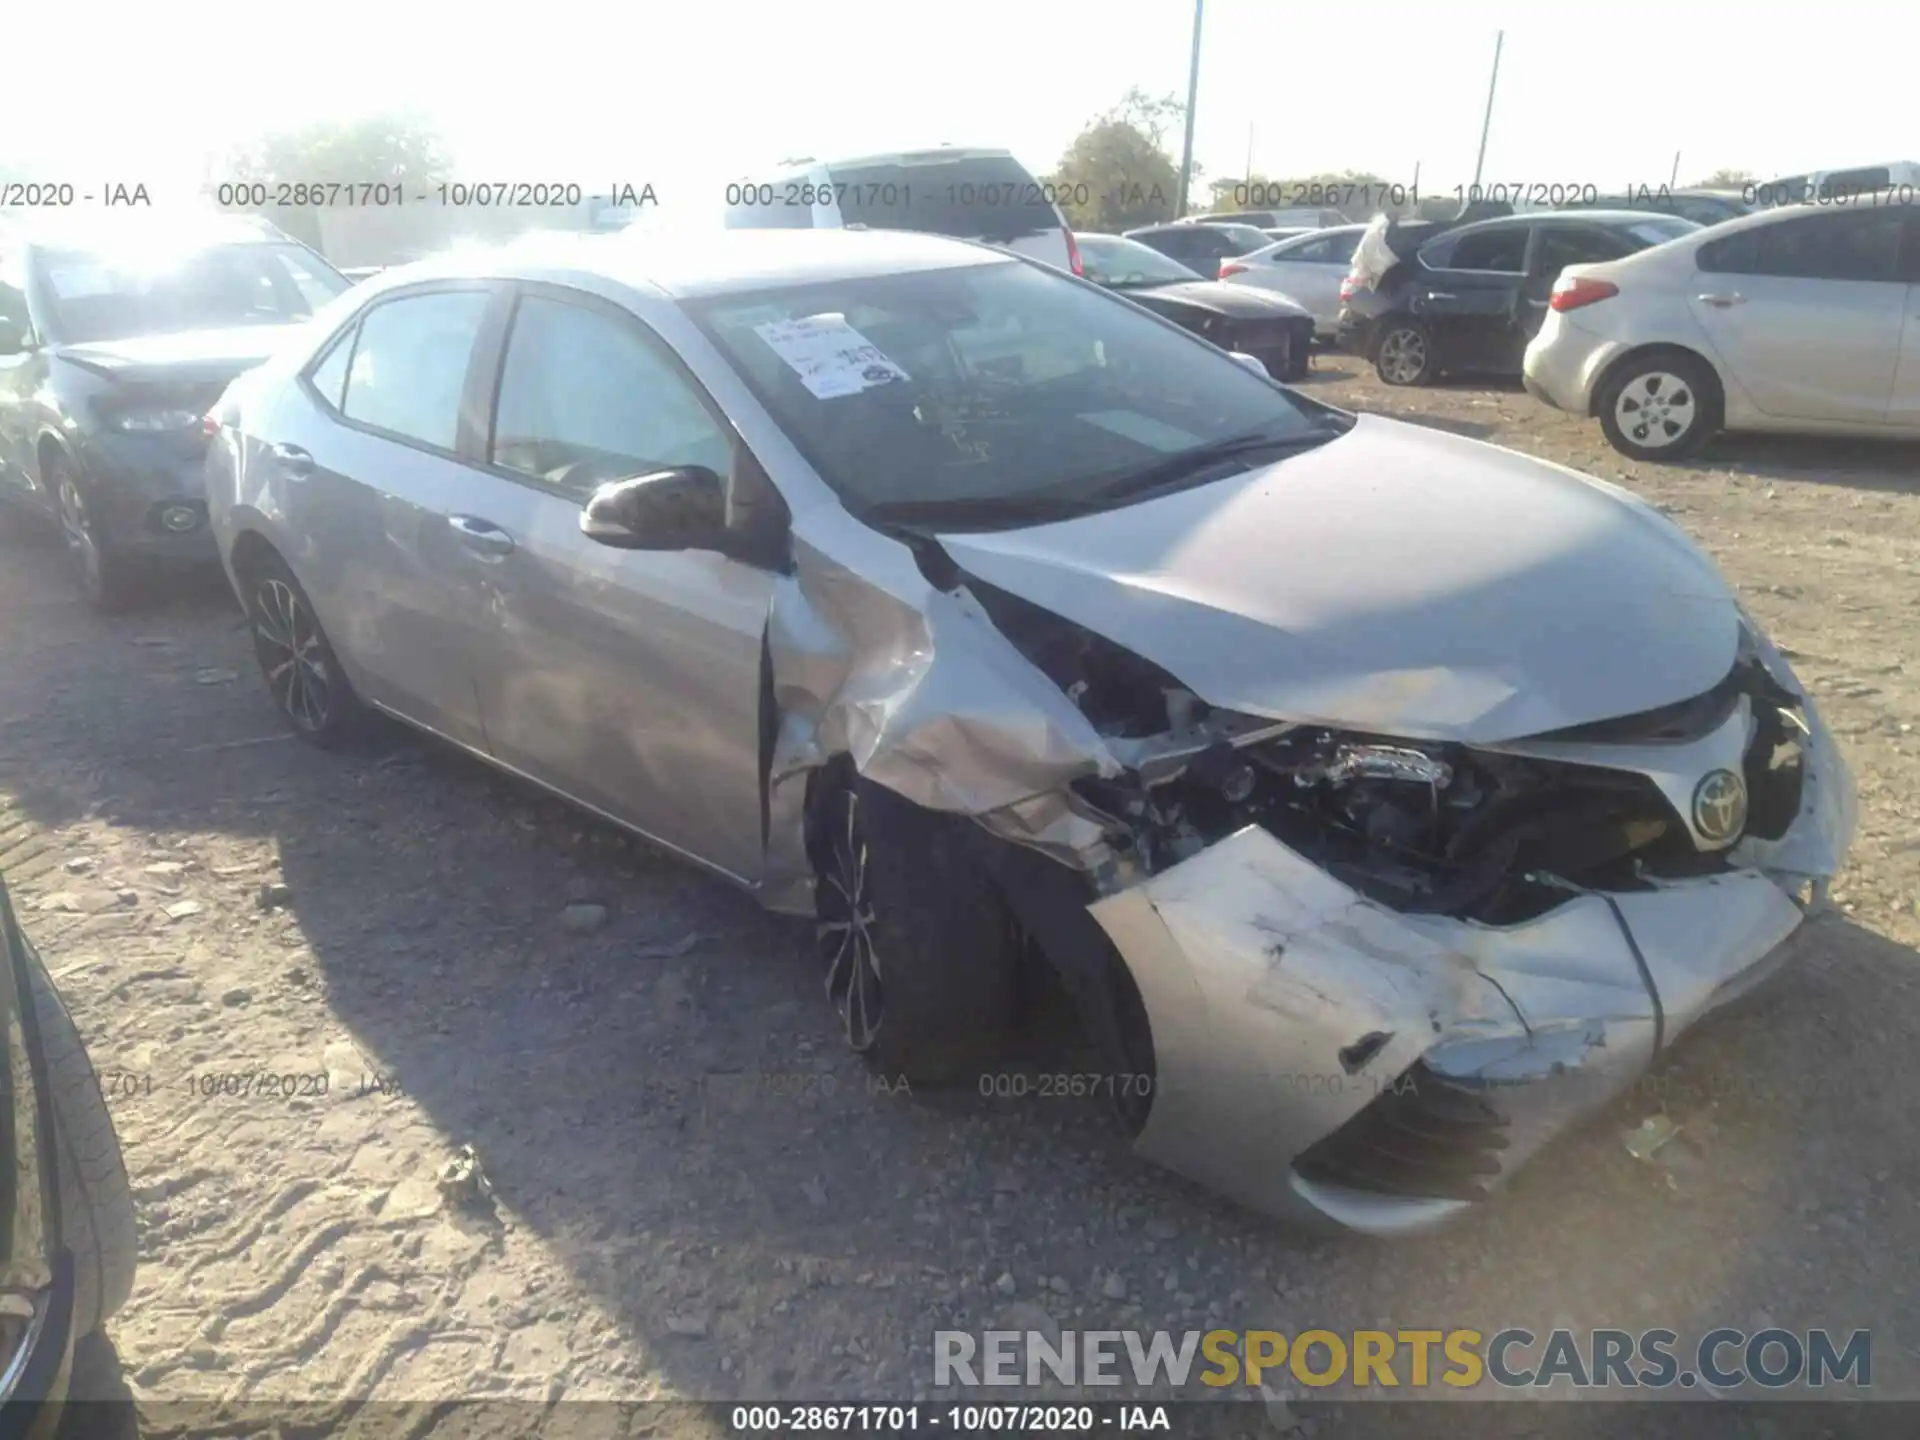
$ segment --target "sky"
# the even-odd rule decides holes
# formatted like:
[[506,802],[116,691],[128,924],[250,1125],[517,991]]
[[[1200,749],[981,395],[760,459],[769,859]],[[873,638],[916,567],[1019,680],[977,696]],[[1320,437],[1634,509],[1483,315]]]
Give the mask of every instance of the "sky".
[[[560,0],[479,10],[406,0],[332,0],[318,7],[235,0],[105,1],[87,8],[86,64],[8,67],[9,114],[44,122],[0,129],[0,168],[30,180],[146,184],[157,204],[226,174],[226,155],[263,133],[378,111],[410,111],[440,132],[463,179],[653,185],[663,207],[717,207],[725,185],[790,155],[852,155],[944,143],[1003,146],[1044,175],[1083,126],[1136,85],[1151,93],[1186,92],[1193,0],[810,0],[804,5],[768,0]],[[1920,55],[1920,7],[1833,0],[1807,11],[1703,1],[1610,0],[1604,7],[1547,0],[1460,0],[1446,7],[1381,0],[1334,6],[1271,0],[1205,0],[1195,151],[1205,176],[1364,170],[1436,195],[1472,181],[1497,31],[1505,34],[1482,182],[1659,186],[1677,171],[1682,185],[1726,166],[1771,175],[1920,157],[1920,111],[1894,57]],[[65,49],[75,13],[30,3],[9,22],[25,53]],[[1806,48],[1822,36],[1848,36],[1847,59],[1829,63]],[[1862,39],[1883,64],[1851,54]]]

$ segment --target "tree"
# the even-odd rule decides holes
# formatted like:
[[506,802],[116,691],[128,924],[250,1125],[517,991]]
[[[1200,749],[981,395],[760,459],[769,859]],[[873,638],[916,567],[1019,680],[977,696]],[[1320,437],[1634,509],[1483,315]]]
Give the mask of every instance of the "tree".
[[230,207],[263,211],[279,226],[310,244],[319,244],[319,226],[313,207],[275,205],[275,187],[283,183],[357,186],[400,183],[411,193],[449,178],[450,159],[438,135],[423,123],[399,114],[380,114],[345,122],[322,122],[297,130],[271,135],[235,156],[229,172],[234,181],[265,183],[269,205]]
[[1177,165],[1163,147],[1167,136],[1184,115],[1184,107],[1174,96],[1150,97],[1135,86],[1115,106],[1085,127],[1062,157],[1050,181],[1069,224],[1076,229],[1111,233],[1173,219],[1178,202],[1179,178]]
[[1743,169],[1721,168],[1691,188],[1730,190],[1738,190],[1757,182],[1757,176],[1752,172]]

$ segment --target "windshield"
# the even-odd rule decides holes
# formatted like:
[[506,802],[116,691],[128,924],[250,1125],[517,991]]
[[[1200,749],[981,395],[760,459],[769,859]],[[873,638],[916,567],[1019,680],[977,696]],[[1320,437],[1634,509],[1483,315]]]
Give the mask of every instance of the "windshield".
[[869,165],[831,167],[832,194],[837,200],[844,223],[1001,242],[1061,230],[1061,220],[1046,192],[1012,156],[975,155],[945,156],[936,153]]
[[1176,327],[1093,288],[1015,260],[713,297],[687,308],[826,481],[852,509],[952,511],[964,505],[1006,509],[1072,494],[1087,497],[1142,470],[1159,470],[1171,458],[1258,433],[1280,444],[1328,438],[1334,429],[1319,407],[1294,397]]
[[50,309],[50,333],[64,344],[87,343],[193,330],[300,322],[349,287],[348,281],[301,246],[286,243],[257,242],[208,246],[171,254],[62,250],[41,252],[39,270]]
[[1110,288],[1118,288],[1190,281],[1204,278],[1197,272],[1146,245],[1123,237],[1096,235],[1076,235],[1076,239],[1081,255],[1086,279]]

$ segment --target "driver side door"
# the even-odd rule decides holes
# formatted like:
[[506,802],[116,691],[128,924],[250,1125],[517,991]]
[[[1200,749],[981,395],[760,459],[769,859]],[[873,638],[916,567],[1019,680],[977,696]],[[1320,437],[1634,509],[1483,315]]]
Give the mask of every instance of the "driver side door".
[[582,507],[600,484],[674,465],[699,464],[730,480],[749,459],[731,426],[665,342],[630,311],[565,286],[527,285],[520,290],[499,361],[485,467],[468,473],[459,520],[488,538],[464,558],[466,585],[483,633],[474,677],[488,750],[499,762],[734,878],[757,881],[762,863],[760,752],[762,646],[774,573],[711,551],[629,551],[603,546],[580,533]]

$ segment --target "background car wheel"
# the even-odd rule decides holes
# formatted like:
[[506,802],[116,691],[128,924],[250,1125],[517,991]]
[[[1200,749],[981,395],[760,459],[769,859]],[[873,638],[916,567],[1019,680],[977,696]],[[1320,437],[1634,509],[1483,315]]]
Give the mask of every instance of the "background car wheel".
[[46,1059],[55,1125],[62,1235],[74,1258],[76,1278],[75,1334],[93,1334],[126,1303],[134,1283],[138,1241],[135,1208],[120,1145],[96,1075],[72,1019],[37,953],[29,944],[26,954],[32,1001]]
[[70,568],[89,604],[105,614],[127,609],[137,600],[141,575],[137,560],[114,548],[103,533],[88,485],[70,463],[61,457],[48,465],[42,478],[55,496],[62,537]]
[[1682,353],[1657,353],[1628,361],[1606,382],[1596,405],[1605,437],[1617,450],[1633,458],[1651,460],[1678,459],[1694,453],[1718,431],[1723,413],[1723,395],[1716,375],[1704,361]]
[[1018,1009],[1019,947],[1011,917],[991,881],[964,852],[953,818],[927,812],[885,789],[850,776],[826,781],[815,812],[813,828],[818,949],[829,999],[840,1018],[849,1046],[882,1076],[932,1088],[972,1083],[999,1056]]
[[1437,373],[1431,335],[1422,325],[1397,321],[1382,330],[1375,351],[1376,372],[1384,383],[1396,386],[1417,386],[1427,384]]
[[256,656],[276,705],[298,735],[321,748],[335,748],[359,732],[366,712],[350,685],[302,587],[279,556],[265,556],[248,567],[243,579]]

